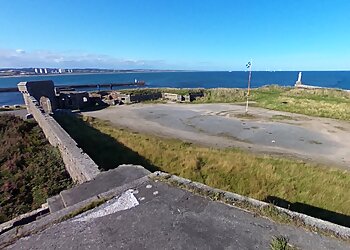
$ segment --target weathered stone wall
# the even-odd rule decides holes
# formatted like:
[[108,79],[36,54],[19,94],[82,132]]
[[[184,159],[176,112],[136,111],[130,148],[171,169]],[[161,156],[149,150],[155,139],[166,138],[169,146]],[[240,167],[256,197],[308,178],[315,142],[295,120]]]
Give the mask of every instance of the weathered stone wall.
[[162,93],[162,98],[166,100],[174,101],[174,102],[178,101],[182,101],[182,95],[180,95],[173,93]]
[[44,97],[50,101],[51,110],[55,110],[57,107],[57,103],[55,94],[54,89],[54,85],[53,81],[49,80],[45,81],[36,81],[20,82],[18,85],[18,90],[24,94],[33,96],[36,100],[40,102],[40,98]]
[[100,173],[98,167],[92,159],[77,146],[77,144],[63,128],[59,125],[55,119],[48,114],[46,114],[38,102],[34,97],[24,94],[25,102],[27,106],[28,113],[32,114],[34,118],[42,129],[50,144],[54,146],[59,148],[62,157],[66,168],[71,177],[74,181],[78,183],[82,183],[93,179],[96,175]]
[[141,94],[124,94],[116,91],[109,94],[108,98],[105,102],[109,104],[115,104],[115,101],[113,100],[118,100],[123,102],[124,103],[133,103],[145,101],[150,100],[156,100],[161,98],[162,96],[161,92],[150,93],[146,94],[147,93]]

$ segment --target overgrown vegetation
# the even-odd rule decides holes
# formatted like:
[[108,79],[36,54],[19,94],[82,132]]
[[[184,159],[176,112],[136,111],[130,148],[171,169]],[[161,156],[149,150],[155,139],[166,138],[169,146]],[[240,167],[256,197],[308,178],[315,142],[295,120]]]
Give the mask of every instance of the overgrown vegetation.
[[[117,159],[122,159],[122,163],[140,164],[152,170],[158,169],[163,171],[206,184],[213,187],[233,192],[261,200],[272,196],[292,202],[297,202],[323,209],[324,217],[335,217],[333,213],[328,214],[327,210],[350,216],[350,202],[348,198],[350,194],[350,174],[346,171],[335,169],[295,160],[261,155],[257,155],[236,149],[216,149],[203,147],[173,139],[165,139],[157,137],[133,132],[112,126],[108,123],[89,117],[84,117],[85,122],[81,119],[71,116],[60,117],[60,122],[64,121],[64,127],[70,132],[74,131],[74,135],[80,146],[85,150],[86,146],[86,140],[82,141],[78,138],[90,138],[89,147],[95,149],[88,152],[93,159],[98,159],[102,162],[109,160],[117,162]],[[112,155],[114,158],[102,159],[99,154]],[[105,143],[107,138],[111,140],[107,147]],[[112,162],[109,166],[118,166]]]
[[58,150],[54,148],[49,144],[39,126],[33,122],[24,121],[19,118],[8,115],[1,115],[0,118],[0,217],[0,223],[9,220],[16,216],[40,207],[46,200],[49,197],[57,194],[72,184],[69,176],[65,169],[64,165]]

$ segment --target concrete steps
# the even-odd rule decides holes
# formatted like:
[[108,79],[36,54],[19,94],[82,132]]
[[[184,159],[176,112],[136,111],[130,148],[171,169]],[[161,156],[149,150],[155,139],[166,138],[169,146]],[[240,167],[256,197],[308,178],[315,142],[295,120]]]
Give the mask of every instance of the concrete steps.
[[120,165],[115,169],[100,173],[92,180],[88,182],[83,183],[77,186],[67,190],[62,191],[59,195],[54,196],[47,199],[49,209],[51,213],[58,211],[66,207],[68,207],[102,193],[106,192],[111,189],[125,184],[133,181],[150,174],[150,172],[141,166],[133,165]]

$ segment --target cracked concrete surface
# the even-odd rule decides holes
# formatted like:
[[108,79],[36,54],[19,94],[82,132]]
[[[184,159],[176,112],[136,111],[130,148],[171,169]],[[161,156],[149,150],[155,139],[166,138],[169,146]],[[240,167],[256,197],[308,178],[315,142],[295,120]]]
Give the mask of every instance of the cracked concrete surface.
[[350,146],[350,123],[331,119],[311,117],[302,115],[256,108],[250,108],[249,117],[244,116],[245,106],[229,104],[136,104],[132,105],[119,106],[97,111],[83,113],[86,115],[110,121],[117,126],[130,128],[135,131],[143,132],[165,137],[170,137],[215,147],[239,147],[256,152],[282,154],[287,156],[291,156],[326,164],[335,165],[348,169],[350,165],[350,155],[347,150]]
[[[325,237],[296,227],[278,224],[264,218],[256,217],[250,213],[222,203],[212,201],[207,198],[196,195],[184,190],[159,182],[149,180],[140,186],[133,187],[133,193],[140,204],[122,211],[118,210],[110,214],[86,221],[77,221],[73,218],[50,227],[43,231],[18,240],[15,244],[8,247],[10,249],[268,249],[273,236],[283,235],[289,238],[290,243],[302,249],[349,249],[348,243],[332,238]],[[96,212],[103,209],[103,205],[92,210],[86,213]]]

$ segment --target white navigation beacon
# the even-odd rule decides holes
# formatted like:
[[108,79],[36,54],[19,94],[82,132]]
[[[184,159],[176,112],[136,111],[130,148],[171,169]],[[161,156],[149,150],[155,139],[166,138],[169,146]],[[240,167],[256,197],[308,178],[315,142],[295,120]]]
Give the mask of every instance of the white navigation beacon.
[[302,83],[302,72],[299,72],[298,76],[298,80],[296,81],[295,85],[301,85]]

